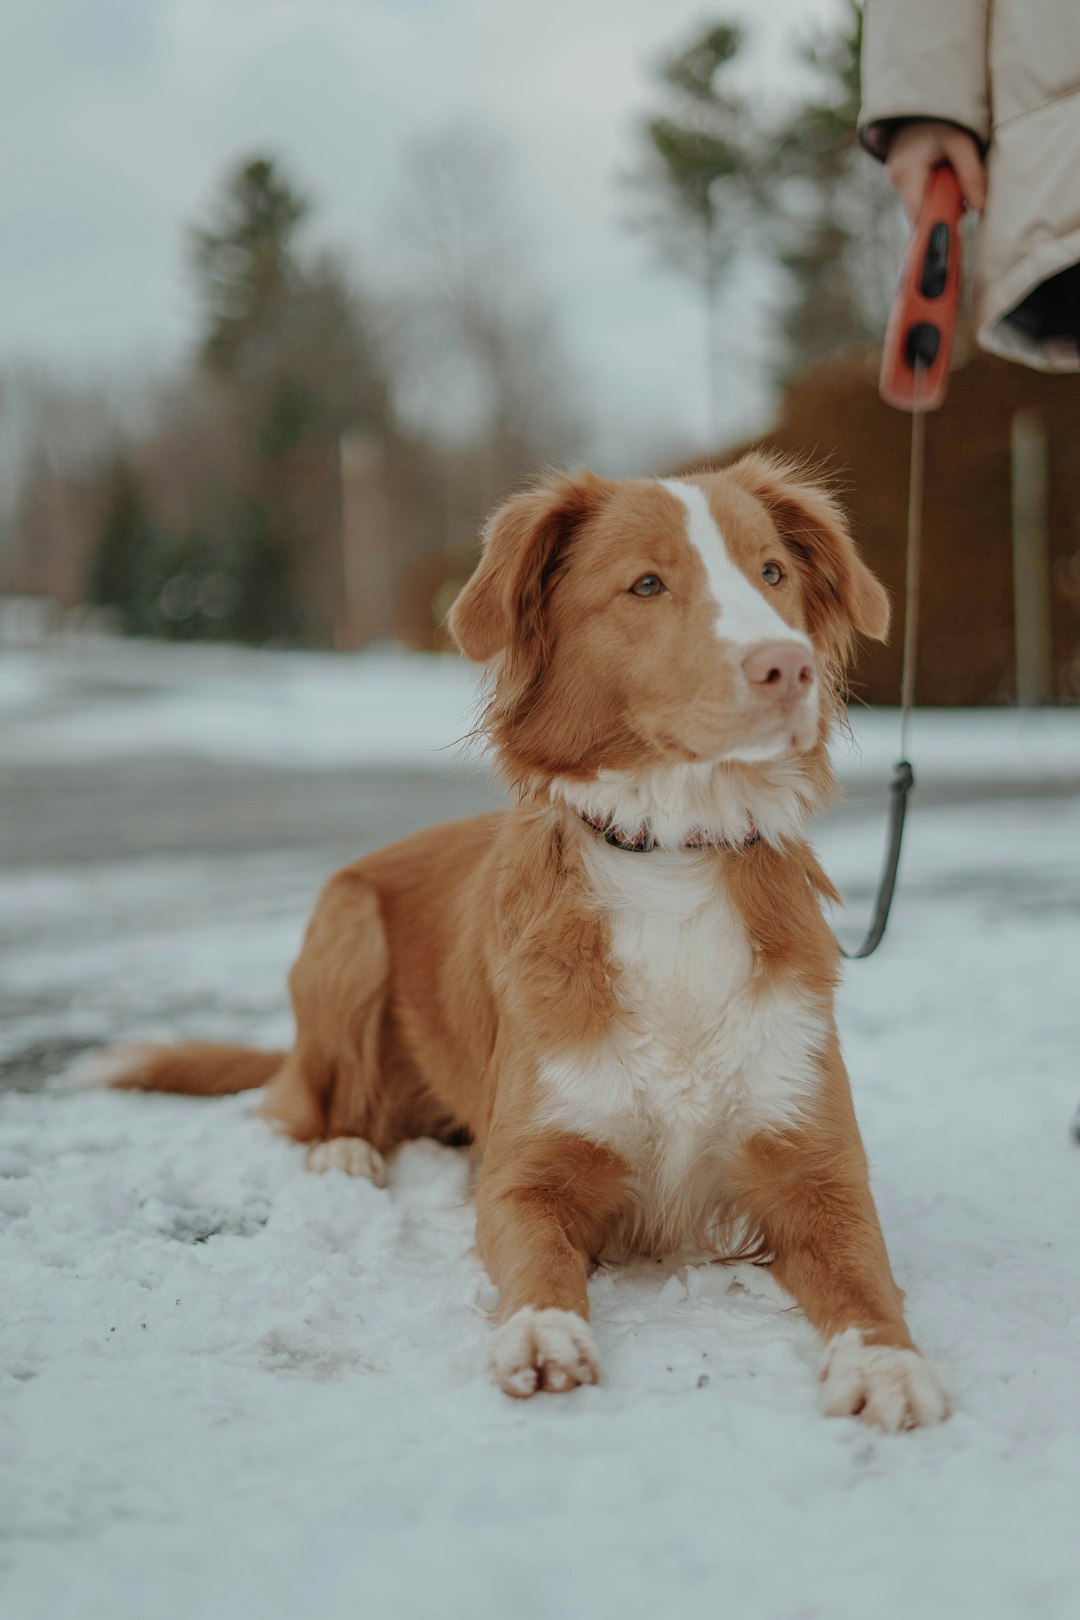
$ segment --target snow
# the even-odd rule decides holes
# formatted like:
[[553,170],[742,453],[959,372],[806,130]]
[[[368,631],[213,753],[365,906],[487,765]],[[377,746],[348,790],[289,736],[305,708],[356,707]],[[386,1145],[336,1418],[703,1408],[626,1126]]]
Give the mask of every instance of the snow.
[[[31,1092],[0,1095],[0,1526],[0,1609],[14,1620],[355,1620],[488,1619],[891,1620],[903,1617],[1064,1620],[1080,1611],[1075,1524],[1080,1478],[1080,1158],[1066,1127],[1080,1095],[1076,1050],[1080,813],[1075,712],[1026,720],[1004,713],[918,717],[915,761],[955,765],[961,783],[999,775],[999,793],[913,811],[898,907],[883,951],[848,970],[839,1017],[883,1222],[916,1336],[950,1381],[957,1411],[944,1427],[890,1438],[817,1413],[817,1336],[763,1270],[673,1261],[601,1271],[590,1287],[604,1382],[569,1396],[510,1402],[484,1371],[492,1293],[475,1256],[464,1157],[422,1141],[394,1157],[389,1188],[303,1170],[301,1149],[272,1137],[251,1117],[254,1101]],[[282,981],[325,864],[318,852],[285,851],[0,869],[0,936],[5,992],[23,1010],[3,1023],[0,1057],[27,1045],[197,1033],[273,1045],[289,1039]],[[289,761],[441,758],[472,695],[468,671],[436,661],[306,659],[286,654],[132,657],[129,696],[111,651],[109,679],[79,688],[54,659],[12,678],[0,736],[7,760],[63,759],[82,724],[100,747],[183,751],[199,745],[197,718],[216,709],[214,748]],[[877,813],[827,822],[818,847],[862,920],[884,833]],[[890,759],[890,716],[859,724],[865,772]]]
[[[355,657],[82,639],[61,650],[0,649],[0,745],[6,758],[27,763],[175,755],[273,765],[421,764],[430,769],[453,765],[456,744],[472,729],[477,688],[476,672],[457,656],[409,655],[392,649]],[[99,690],[90,710],[72,700],[72,691],[91,681]]]

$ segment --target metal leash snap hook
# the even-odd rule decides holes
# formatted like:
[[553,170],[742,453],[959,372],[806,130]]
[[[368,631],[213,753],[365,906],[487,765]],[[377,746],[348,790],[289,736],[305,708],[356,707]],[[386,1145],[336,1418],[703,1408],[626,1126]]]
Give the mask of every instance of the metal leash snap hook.
[[841,955],[848,960],[864,959],[875,951],[884,937],[896,886],[908,798],[915,781],[915,773],[909,761],[902,759],[895,764],[891,784],[887,851],[875,901],[873,916],[866,936],[857,948],[848,951],[838,940]]
[[915,784],[915,773],[913,767],[909,761],[902,759],[896,763],[892,781],[890,785],[890,793],[895,796],[899,794],[906,795]]

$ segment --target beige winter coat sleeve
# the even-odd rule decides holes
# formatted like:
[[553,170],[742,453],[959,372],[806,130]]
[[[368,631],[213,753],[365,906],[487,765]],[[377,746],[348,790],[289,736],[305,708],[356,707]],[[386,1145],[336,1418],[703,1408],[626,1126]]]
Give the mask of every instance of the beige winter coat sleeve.
[[976,261],[976,316],[979,342],[987,350],[1047,370],[1080,371],[1080,0],[867,0],[863,49],[863,100],[859,136],[870,151],[883,159],[898,122],[921,118],[945,119],[970,131],[986,152],[989,194],[979,233]]
[[920,117],[950,121],[971,131],[984,148],[989,140],[991,123],[988,61],[989,0],[868,0],[864,26],[863,57],[863,103],[859,135],[874,155],[884,158],[895,122]]

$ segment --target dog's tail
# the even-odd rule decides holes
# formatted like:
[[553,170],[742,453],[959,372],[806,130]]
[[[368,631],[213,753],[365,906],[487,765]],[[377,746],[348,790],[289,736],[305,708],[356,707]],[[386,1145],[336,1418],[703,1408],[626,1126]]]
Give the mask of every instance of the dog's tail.
[[131,1043],[106,1049],[79,1066],[67,1079],[64,1090],[98,1086],[209,1097],[236,1093],[266,1085],[282,1067],[287,1054],[280,1051],[265,1051],[237,1045],[193,1041],[172,1045],[149,1043]]

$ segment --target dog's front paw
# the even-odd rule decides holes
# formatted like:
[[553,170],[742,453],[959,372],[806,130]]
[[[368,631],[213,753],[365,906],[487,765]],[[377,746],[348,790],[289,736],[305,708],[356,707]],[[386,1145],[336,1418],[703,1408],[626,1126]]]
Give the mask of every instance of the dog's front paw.
[[519,1310],[498,1328],[493,1337],[490,1360],[495,1379],[504,1392],[516,1398],[527,1398],[539,1390],[565,1392],[580,1385],[597,1383],[599,1376],[598,1354],[591,1331],[586,1321],[576,1313],[559,1309],[526,1307]]
[[864,1422],[890,1432],[937,1424],[949,1417],[950,1401],[943,1381],[931,1362],[916,1350],[865,1343],[859,1329],[849,1328],[828,1342],[821,1365],[821,1407],[827,1416],[857,1416]]

